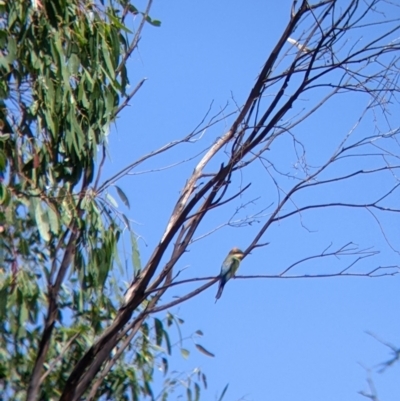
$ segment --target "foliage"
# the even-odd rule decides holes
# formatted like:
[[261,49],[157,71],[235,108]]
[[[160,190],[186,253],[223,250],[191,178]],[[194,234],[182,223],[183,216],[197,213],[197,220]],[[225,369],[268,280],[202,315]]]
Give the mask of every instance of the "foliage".
[[378,373],[384,373],[388,369],[399,363],[400,359],[400,347],[397,346],[381,339],[372,333],[366,333],[370,335],[383,345],[389,350],[391,355],[390,359],[380,363],[373,368],[365,368],[368,375],[367,380],[367,385],[368,390],[359,391],[359,394],[373,401],[380,401],[381,399],[378,395],[377,389],[373,379],[372,374],[376,369]]
[[[297,194],[336,183],[350,182],[357,177],[391,175],[398,169],[398,128],[375,132],[356,139],[347,133],[336,148],[317,166],[307,162],[305,147],[293,133],[296,127],[320,108],[331,97],[340,93],[359,92],[371,100],[365,112],[378,107],[389,121],[389,100],[395,103],[398,90],[399,43],[395,36],[400,28],[397,20],[389,20],[385,32],[363,43],[347,41],[351,33],[373,26],[367,19],[379,6],[379,0],[361,3],[354,0],[344,6],[336,0],[325,0],[314,3],[293,1],[290,21],[267,59],[246,101],[236,114],[230,128],[206,150],[183,187],[162,237],[148,260],[142,266],[135,233],[131,231],[129,219],[119,211],[109,189],[143,162],[184,143],[197,142],[197,133],[227,118],[217,115],[185,137],[141,157],[106,181],[102,181],[102,169],[105,162],[110,127],[144,82],[128,92],[127,60],[136,48],[145,22],[158,27],[160,22],[149,17],[150,2],[143,13],[126,0],[92,2],[87,0],[0,0],[0,175],[0,263],[2,267],[0,274],[0,384],[5,395],[11,399],[75,401],[81,399],[166,399],[183,382],[188,400],[199,400],[201,383],[206,384],[205,376],[197,369],[186,377],[170,372],[168,358],[171,352],[169,327],[183,323],[168,313],[165,319],[153,316],[193,297],[216,283],[218,277],[196,277],[178,281],[175,266],[194,240],[194,236],[207,214],[241,198],[251,185],[243,184],[237,192],[230,186],[234,177],[242,174],[256,162],[262,165],[277,194],[277,201],[267,218],[261,213],[238,222],[240,226],[251,225],[255,219],[263,220],[262,226],[250,240],[245,255],[268,244],[262,239],[273,225],[305,211],[333,207],[349,208],[389,214],[399,213],[400,209],[388,201],[398,187],[396,180],[373,200],[317,202],[297,205]],[[276,276],[286,278],[294,266],[315,258],[351,258],[347,267],[331,275],[351,275],[350,267],[377,253],[349,243],[299,260]],[[116,250],[125,229],[131,234],[133,272],[127,293],[117,283],[122,269]],[[268,155],[286,137],[292,141],[297,164],[301,166],[296,173],[280,173],[276,160]],[[169,287],[201,280],[207,282],[177,299],[161,302]],[[290,112],[303,94],[314,90],[323,95],[308,111]],[[157,365],[166,375],[163,390],[157,396],[153,388]],[[333,169],[344,160],[356,161],[359,168]],[[378,276],[384,265],[353,275]],[[370,168],[357,162],[372,157],[380,160]],[[129,208],[129,200],[120,187],[114,187],[123,203]],[[135,33],[126,23],[131,18],[140,20]],[[199,344],[194,344],[199,351],[208,356],[214,355]],[[301,28],[304,33],[297,40],[291,37]],[[188,352],[179,341],[182,356],[186,357]]]
[[[0,246],[1,284],[0,381],[3,393],[15,400],[26,398],[26,383],[30,383],[30,399],[49,400],[59,398],[70,372],[97,336],[103,331],[116,315],[116,306],[121,289],[116,285],[114,268],[118,241],[126,224],[114,210],[113,200],[109,194],[102,197],[96,195],[95,168],[99,148],[105,154],[110,127],[127,99],[131,98],[126,66],[127,57],[135,49],[139,36],[132,37],[132,33],[123,22],[127,18],[141,13],[131,4],[121,1],[98,4],[88,1],[0,1],[1,24],[0,37],[1,58],[0,63],[0,168],[2,179],[0,185],[0,217],[1,231]],[[124,354],[98,388],[97,395],[117,399],[138,399],[142,396],[152,396],[152,384],[155,365],[163,359],[165,367],[171,350],[168,334],[160,320],[143,322],[134,340],[127,344]],[[143,20],[159,26],[147,13],[142,13]],[[119,188],[119,195],[128,202],[123,193]],[[42,315],[47,310],[47,316],[44,321]]]

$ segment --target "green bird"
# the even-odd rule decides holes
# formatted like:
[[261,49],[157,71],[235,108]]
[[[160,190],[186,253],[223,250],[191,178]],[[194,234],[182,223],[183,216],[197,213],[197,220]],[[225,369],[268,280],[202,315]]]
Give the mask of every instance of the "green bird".
[[220,279],[218,291],[216,295],[216,300],[218,300],[221,296],[225,285],[227,281],[233,277],[237,271],[240,265],[240,263],[244,256],[244,253],[239,249],[235,247],[229,253],[222,265],[220,275]]

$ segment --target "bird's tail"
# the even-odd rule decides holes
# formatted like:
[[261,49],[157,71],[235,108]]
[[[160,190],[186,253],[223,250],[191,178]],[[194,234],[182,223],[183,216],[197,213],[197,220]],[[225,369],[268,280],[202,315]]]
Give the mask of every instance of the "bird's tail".
[[221,296],[223,291],[224,285],[225,283],[221,280],[219,284],[219,286],[216,296],[216,301],[214,302],[218,302],[217,301]]

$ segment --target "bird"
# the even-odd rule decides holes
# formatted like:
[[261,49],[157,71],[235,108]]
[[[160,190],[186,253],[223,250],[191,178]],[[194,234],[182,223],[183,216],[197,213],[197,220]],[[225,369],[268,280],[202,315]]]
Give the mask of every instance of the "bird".
[[228,254],[221,267],[220,276],[219,286],[218,291],[216,295],[216,302],[221,296],[226,282],[234,276],[240,265],[240,263],[244,256],[244,253],[238,248],[234,247]]

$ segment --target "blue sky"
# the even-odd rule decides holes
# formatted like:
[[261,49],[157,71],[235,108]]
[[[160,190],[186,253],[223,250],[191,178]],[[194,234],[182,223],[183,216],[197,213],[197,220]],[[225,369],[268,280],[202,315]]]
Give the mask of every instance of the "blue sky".
[[[384,340],[400,346],[399,297],[400,276],[377,278],[236,279],[228,283],[221,299],[215,304],[216,285],[173,311],[186,320],[182,330],[188,335],[200,328],[205,334],[198,342],[215,354],[216,358],[209,358],[196,351],[189,339],[187,346],[191,351],[189,359],[184,361],[177,352],[172,364],[176,370],[190,370],[198,366],[207,374],[209,387],[202,400],[214,400],[228,382],[229,387],[225,400],[324,401],[346,401],[364,399],[357,391],[368,390],[366,368],[370,368],[381,401],[394,401],[400,398],[400,364],[379,375],[374,366],[390,358],[389,350],[366,332],[370,332]],[[150,15],[163,22],[160,28],[146,26],[138,51],[131,57],[130,72],[132,87],[144,76],[147,81],[117,122],[110,135],[110,160],[103,176],[107,178],[145,153],[186,135],[199,123],[211,105],[215,114],[228,103],[227,113],[243,104],[266,58],[280,36],[289,18],[291,2],[239,1],[222,1],[184,2],[156,0]],[[274,225],[264,238],[271,245],[256,250],[244,260],[239,275],[278,274],[297,260],[321,252],[332,243],[334,249],[353,241],[362,248],[372,247],[382,252],[374,258],[366,258],[353,271],[362,272],[379,266],[399,264],[399,255],[390,248],[374,218],[367,211],[334,208],[307,212]],[[132,209],[125,213],[135,221],[134,230],[139,236],[141,258],[144,264],[161,237],[180,190],[199,159],[198,155],[226,131],[233,119],[229,119],[207,130],[198,142],[181,146],[138,168],[133,175],[123,178],[118,184],[129,197]],[[355,94],[341,94],[296,129],[295,133],[306,146],[309,164],[319,165],[339,144],[344,135],[352,128],[367,104],[367,97]],[[225,227],[191,245],[188,252],[177,266],[183,278],[217,275],[222,261],[232,246],[247,247],[271,209],[258,219],[262,223],[242,228]],[[210,214],[201,225],[197,236],[203,235],[229,219],[241,203],[252,201],[238,216],[249,216],[276,202],[276,190],[259,165],[254,165],[233,181],[233,189],[251,182],[252,186],[244,198]],[[299,205],[327,201],[370,201],[393,184],[393,175],[385,174],[377,178],[363,177],[354,181],[306,191],[295,198]],[[295,171],[296,158],[290,141],[284,138],[271,149],[269,157],[284,171]],[[293,270],[293,274],[331,273],[355,259],[316,259]],[[381,215],[390,244],[398,248],[399,222],[397,217]],[[354,138],[365,136],[382,122],[379,116],[368,115],[354,134]],[[351,169],[374,167],[379,161],[371,158],[354,165],[345,160],[324,176]],[[304,95],[294,111],[311,107],[318,93]],[[174,288],[168,297],[185,294],[192,286]],[[188,162],[160,171],[141,173],[147,170],[156,170],[192,157]],[[289,187],[294,183],[287,179],[282,185]],[[394,115],[393,123],[399,125],[399,118]]]

